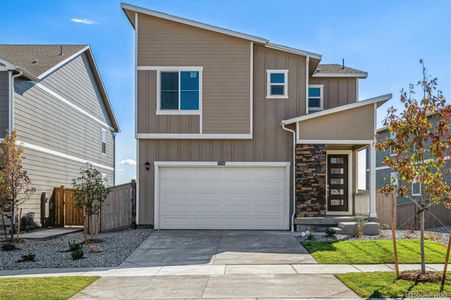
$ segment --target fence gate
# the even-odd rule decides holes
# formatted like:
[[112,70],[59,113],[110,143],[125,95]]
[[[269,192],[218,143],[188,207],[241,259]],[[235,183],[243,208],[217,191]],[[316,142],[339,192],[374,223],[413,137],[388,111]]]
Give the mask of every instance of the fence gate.
[[54,196],[54,226],[83,226],[83,213],[82,209],[78,208],[76,205],[74,194],[74,190],[65,188],[62,186],[54,189],[53,198]]

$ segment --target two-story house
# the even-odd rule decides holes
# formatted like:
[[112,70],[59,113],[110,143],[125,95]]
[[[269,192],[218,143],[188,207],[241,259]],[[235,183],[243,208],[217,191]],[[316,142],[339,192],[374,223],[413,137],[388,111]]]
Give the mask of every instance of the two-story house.
[[[376,219],[375,192],[375,152],[376,108],[392,97],[388,95],[362,100],[358,100],[359,80],[367,77],[367,73],[341,65],[320,65],[321,55],[272,43],[266,39],[122,3],[122,9],[135,31],[136,63],[136,100],[137,178],[138,189],[137,222],[141,225],[152,225],[158,229],[271,229],[286,230],[306,220],[362,214]],[[357,197],[357,151],[369,146],[372,160],[369,197]]]
[[24,156],[23,165],[36,191],[23,205],[23,214],[30,212],[34,213],[34,221],[38,224],[43,223],[44,217],[48,216],[48,200],[52,195],[53,189],[62,185],[71,188],[73,179],[78,177],[81,169],[90,165],[100,171],[109,185],[114,185],[115,155],[115,136],[119,129],[112,107],[103,84],[92,53],[88,45],[0,45],[0,140],[6,132],[16,131],[18,141],[24,148]]

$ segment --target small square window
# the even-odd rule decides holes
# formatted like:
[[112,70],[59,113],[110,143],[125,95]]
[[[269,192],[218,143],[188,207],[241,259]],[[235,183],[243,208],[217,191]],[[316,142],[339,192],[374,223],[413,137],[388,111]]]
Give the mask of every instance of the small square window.
[[288,98],[288,70],[267,70],[267,98]]
[[323,110],[323,85],[309,85],[308,92],[308,106],[309,112],[314,111]]

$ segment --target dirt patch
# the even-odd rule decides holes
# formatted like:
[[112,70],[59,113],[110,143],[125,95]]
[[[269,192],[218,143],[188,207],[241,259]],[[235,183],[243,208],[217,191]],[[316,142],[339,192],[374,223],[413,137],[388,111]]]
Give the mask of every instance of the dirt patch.
[[437,282],[441,281],[441,276],[440,274],[436,272],[428,271],[424,274],[421,274],[419,270],[410,270],[408,271],[404,271],[400,273],[399,279],[400,279],[417,282]]

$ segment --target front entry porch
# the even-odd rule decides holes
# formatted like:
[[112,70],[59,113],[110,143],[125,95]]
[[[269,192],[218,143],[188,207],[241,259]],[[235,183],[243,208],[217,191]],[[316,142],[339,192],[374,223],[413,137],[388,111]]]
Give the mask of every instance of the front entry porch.
[[366,171],[366,161],[358,161],[358,151],[365,151],[367,147],[371,148],[372,144],[296,144],[296,199],[295,224],[298,231],[315,230],[323,231],[330,227],[339,227],[339,225],[355,221],[355,216],[361,216],[374,221],[375,202],[371,203],[371,193],[367,188],[359,190],[359,180],[364,180],[366,185],[367,178],[358,175],[359,164],[363,164]]

